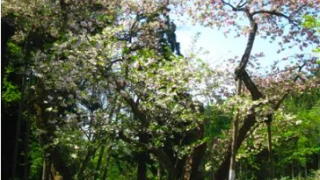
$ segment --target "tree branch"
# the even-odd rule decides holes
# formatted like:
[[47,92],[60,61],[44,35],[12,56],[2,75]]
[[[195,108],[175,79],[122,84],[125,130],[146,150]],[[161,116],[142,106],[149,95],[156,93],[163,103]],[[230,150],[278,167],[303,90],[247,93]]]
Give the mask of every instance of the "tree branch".
[[301,10],[302,8],[306,6],[305,4],[303,5],[301,5],[298,9],[291,13],[289,17],[293,16],[295,14]]
[[247,1],[241,0],[240,1],[236,7],[239,8],[243,8],[247,3]]
[[296,22],[291,19],[291,17],[284,14],[276,11],[260,10],[258,11],[256,11],[252,13],[252,16],[259,14],[267,14],[274,15],[280,17],[282,17],[288,20],[290,22],[288,23],[297,24]]
[[[130,97],[128,97],[122,96],[122,97],[128,104],[131,108],[133,113],[137,116],[136,117],[142,121],[142,123],[147,123],[147,118],[144,113],[141,112],[138,108],[138,106],[136,102]],[[124,86],[126,85],[122,85],[120,82],[116,81],[116,89],[119,94],[121,94],[121,91],[124,91]]]
[[241,78],[241,77],[243,74],[247,64],[249,60],[250,55],[253,47],[254,42],[258,27],[257,23],[254,21],[253,17],[250,13],[248,9],[245,10],[245,11],[248,18],[249,19],[251,28],[252,28],[249,35],[245,51],[242,57],[241,61],[239,65],[235,70],[235,77],[236,79]]
[[[288,93],[289,92],[285,93],[281,99],[276,103],[275,103],[273,108],[275,109],[273,110],[277,110],[288,95]],[[307,64],[305,63],[300,66],[299,67],[298,72],[301,72],[303,67]],[[298,75],[292,80],[295,82],[299,79],[300,75]]]
[[246,86],[246,87],[250,92],[253,100],[256,100],[262,97],[263,95],[258,89],[257,87],[251,79],[247,72],[244,69],[243,75],[242,73],[241,79],[244,83]]
[[[230,3],[226,2],[223,0],[220,1],[223,3],[223,4],[228,6],[232,8],[233,11],[245,11],[245,8],[241,8],[247,3],[245,2],[242,6],[238,6],[236,7],[234,6]],[[238,4],[239,5],[241,2]]]

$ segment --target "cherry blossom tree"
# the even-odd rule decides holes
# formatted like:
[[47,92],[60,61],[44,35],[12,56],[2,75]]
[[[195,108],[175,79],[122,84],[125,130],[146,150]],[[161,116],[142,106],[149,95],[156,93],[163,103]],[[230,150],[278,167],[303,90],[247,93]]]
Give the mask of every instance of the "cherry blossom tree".
[[[28,7],[22,14],[31,14],[31,18],[26,20],[30,29],[22,29],[14,37],[16,41],[25,41],[24,35],[31,31],[40,38],[49,37],[48,41],[41,42],[30,50],[31,56],[27,71],[32,80],[28,78],[30,85],[28,93],[32,94],[32,98],[28,102],[31,111],[34,115],[35,124],[39,131],[39,138],[44,152],[43,179],[50,179],[51,175],[57,178],[73,179],[71,178],[84,179],[92,174],[86,169],[103,143],[115,140],[120,141],[133,149],[128,150],[137,158],[137,179],[146,179],[148,164],[157,165],[159,170],[165,169],[161,176],[171,179],[188,179],[202,176],[199,168],[205,149],[205,144],[203,140],[203,121],[201,115],[203,111],[202,105],[194,101],[191,95],[192,87],[203,81],[201,71],[204,65],[191,56],[182,57],[179,51],[179,45],[175,40],[174,32],[175,28],[168,15],[167,2],[138,1],[132,2],[124,1],[96,2],[82,1],[78,3],[71,1],[63,1],[52,3],[42,2]],[[15,1],[11,4],[6,4],[6,14],[17,12],[21,7],[20,1]]]
[[[319,9],[320,2],[316,0],[286,1],[265,1],[261,0],[245,1],[247,0],[233,1],[216,0],[212,1],[181,1],[179,10],[184,13],[187,12],[195,21],[200,23],[205,26],[221,29],[226,29],[225,33],[235,32],[236,36],[244,35],[249,37],[246,45],[245,50],[240,60],[236,59],[239,63],[234,72],[235,79],[238,81],[238,86],[237,94],[239,96],[242,82],[251,96],[252,101],[264,101],[272,104],[272,111],[264,115],[268,129],[268,135],[271,136],[270,125],[272,118],[272,112],[280,107],[281,103],[288,93],[296,90],[297,85],[291,86],[299,79],[303,79],[299,74],[293,77],[289,72],[291,80],[286,78],[281,80],[284,86],[282,95],[277,94],[269,95],[262,91],[262,87],[268,89],[268,85],[261,87],[262,82],[252,78],[248,72],[247,66],[254,57],[251,53],[255,38],[258,36],[269,40],[273,42],[279,41],[279,47],[274,50],[279,52],[297,45],[302,50],[306,47],[313,44],[319,44],[319,39],[315,34],[314,30],[303,28],[301,25],[304,15],[307,14],[317,17]],[[216,179],[225,179],[231,158],[231,162],[229,175],[229,179],[235,179],[235,155],[250,129],[254,126],[257,121],[257,113],[248,113],[243,117],[244,121],[238,132],[237,124],[239,120],[238,115],[235,114],[233,136],[233,145],[229,147],[225,154],[225,158],[216,174]],[[312,67],[315,61],[314,59],[309,60],[302,55],[298,55],[296,62],[298,63],[297,67],[292,67],[287,71],[294,72],[293,69],[297,68],[300,74],[304,66]],[[270,176],[272,176],[272,158],[271,141],[269,141],[269,148],[271,168]],[[280,82],[272,76],[269,80],[262,78],[268,82]],[[251,111],[257,108],[250,106]],[[288,73],[278,73],[283,75]],[[316,81],[312,81],[313,86]]]
[[[314,75],[318,67],[314,58],[302,54],[286,57],[281,61],[289,65],[284,68],[276,62],[267,73],[262,73],[254,68],[259,66],[259,59],[264,53],[251,54],[256,35],[278,44],[276,51],[281,52],[287,48],[298,47],[302,50],[310,45],[319,44],[315,29],[301,27],[302,18],[306,13],[317,18],[320,1],[251,1],[247,0],[231,1],[216,0],[212,1],[192,1],[144,0],[78,1],[74,0],[46,1],[29,1],[13,0],[3,2],[3,14],[7,17],[14,17],[12,21],[16,23],[13,35],[10,40],[12,47],[20,47],[18,52],[22,54],[23,67],[18,70],[22,77],[20,108],[20,122],[27,122],[24,156],[24,179],[28,179],[28,170],[29,158],[29,137],[36,137],[40,142],[43,164],[42,179],[60,178],[69,179],[106,179],[113,163],[121,160],[129,170],[119,176],[125,179],[134,175],[139,179],[155,178],[180,179],[204,179],[204,168],[203,158],[207,149],[214,154],[212,165],[216,179],[226,179],[230,165],[230,179],[234,178],[237,151],[245,139],[261,127],[265,127],[268,133],[266,137],[270,164],[270,177],[272,177],[272,148],[271,123],[275,113],[280,113],[279,108],[287,96],[319,87],[319,76]],[[175,35],[176,25],[171,21],[169,13],[177,10],[188,13],[195,21],[212,28],[227,29],[226,35],[249,36],[242,59],[233,58],[225,62],[230,68],[221,70],[213,70],[195,56],[195,52],[182,56]],[[213,148],[207,148],[208,138],[204,138],[206,125],[218,113],[234,117],[233,139],[228,135],[223,139],[213,139]],[[17,160],[13,164],[13,179],[16,175]],[[237,86],[233,93],[229,91],[236,81]],[[17,129],[16,142],[22,134]],[[14,153],[18,159],[18,145]],[[231,130],[226,130],[224,134],[231,134]],[[214,113],[210,113],[213,109],[219,109]],[[31,125],[34,131],[29,130]]]

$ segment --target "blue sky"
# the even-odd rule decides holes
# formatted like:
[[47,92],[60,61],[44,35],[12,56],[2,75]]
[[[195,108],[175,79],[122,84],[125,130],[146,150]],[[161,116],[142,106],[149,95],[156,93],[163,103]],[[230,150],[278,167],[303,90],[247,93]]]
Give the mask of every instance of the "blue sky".
[[[202,47],[204,51],[205,50],[209,52],[209,54],[205,56],[199,56],[204,60],[210,64],[211,66],[215,66],[217,64],[221,64],[223,60],[237,56],[241,57],[244,51],[247,41],[247,37],[243,36],[238,38],[234,38],[232,34],[228,37],[225,37],[222,30],[213,29],[204,27],[199,25],[192,25],[191,21],[189,22],[182,23],[178,21],[175,21],[177,28],[176,32],[177,36],[177,41],[181,43],[181,52],[183,53],[189,49],[191,45],[192,41],[197,33],[201,33],[199,38],[196,44],[192,44],[193,48],[195,46],[198,48]],[[278,47],[277,42],[269,43],[269,41],[261,38],[257,35],[255,42],[252,52],[252,54],[262,52],[266,55],[258,61],[264,66],[268,66],[272,64],[275,60],[279,60],[285,57],[291,56],[297,53],[311,54],[312,48],[305,49],[303,53],[297,46],[296,48],[288,49],[283,52],[279,54],[277,53]]]

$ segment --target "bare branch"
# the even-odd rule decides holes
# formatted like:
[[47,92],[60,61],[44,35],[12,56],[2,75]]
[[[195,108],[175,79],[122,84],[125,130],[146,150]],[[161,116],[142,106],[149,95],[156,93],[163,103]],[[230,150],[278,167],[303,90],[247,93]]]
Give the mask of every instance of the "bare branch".
[[291,17],[300,11],[302,11],[300,10],[306,6],[305,4],[303,5],[298,8],[297,7],[297,11],[296,9],[295,11],[291,13],[289,17]]
[[290,16],[288,16],[282,13],[276,11],[260,10],[258,11],[256,11],[252,13],[252,16],[260,14],[267,14],[274,15],[280,17],[282,17],[288,20],[290,22],[288,23],[297,24],[297,22],[293,21]]
[[229,3],[224,1],[225,0],[221,0],[221,1],[223,4],[228,6],[232,8],[233,11],[245,11],[245,8],[240,7],[242,6],[238,7],[239,6],[236,7]]
[[243,8],[247,3],[247,1],[241,0],[240,1],[236,7],[239,8]]

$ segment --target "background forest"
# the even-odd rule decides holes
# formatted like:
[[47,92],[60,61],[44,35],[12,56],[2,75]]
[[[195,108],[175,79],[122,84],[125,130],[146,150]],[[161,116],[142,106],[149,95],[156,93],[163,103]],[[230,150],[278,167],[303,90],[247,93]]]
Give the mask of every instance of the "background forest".
[[[3,0],[1,4],[1,112],[1,175],[2,179],[83,180],[120,180],[139,179],[198,180],[301,179],[320,180],[320,63],[319,59],[320,7],[319,0],[157,0]],[[172,21],[173,17],[183,22],[186,16],[196,23],[216,31],[222,30],[226,36],[247,37],[247,43],[238,48],[243,49],[243,54],[227,58],[214,67],[200,59],[200,52],[197,48],[197,36],[194,40],[193,48],[185,53],[180,51],[181,44],[176,39],[176,24]],[[264,38],[274,45],[274,51],[281,54],[285,49],[300,48],[294,55],[275,60],[271,67],[262,69],[261,62],[264,53],[251,53],[256,37]]]

